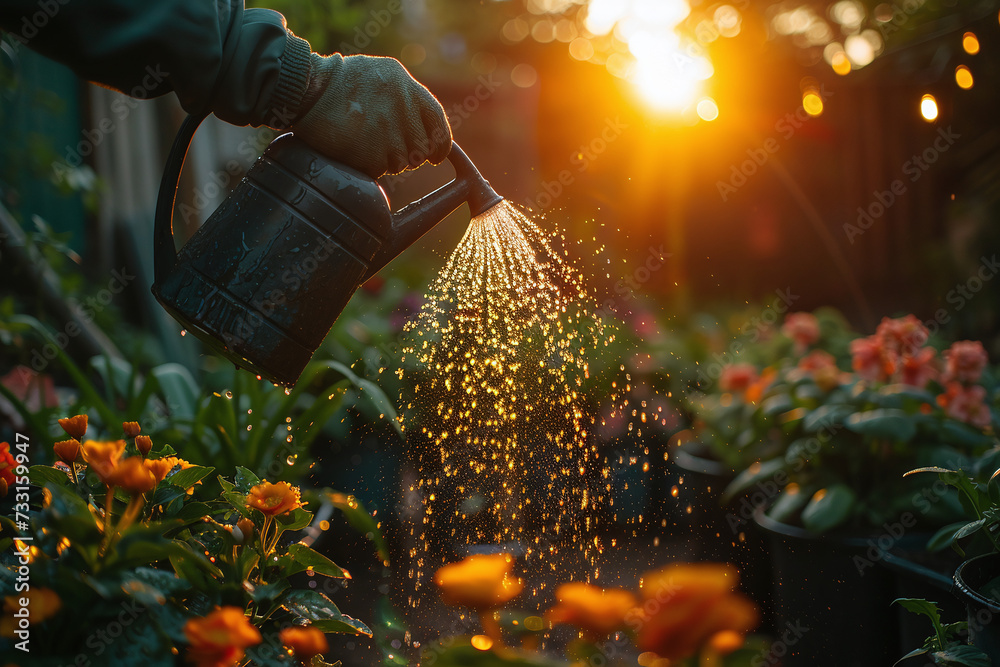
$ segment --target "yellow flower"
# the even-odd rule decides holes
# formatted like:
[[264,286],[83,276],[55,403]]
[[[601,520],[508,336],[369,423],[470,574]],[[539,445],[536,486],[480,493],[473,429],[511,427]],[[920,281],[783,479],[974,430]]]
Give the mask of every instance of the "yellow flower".
[[286,482],[270,483],[265,480],[251,489],[246,499],[246,506],[258,510],[268,516],[273,516],[290,512],[301,507],[300,492],[297,487],[293,487]]
[[259,632],[247,619],[243,610],[237,607],[229,606],[218,608],[205,617],[188,620],[183,630],[189,644],[187,660],[198,667],[229,667],[238,663],[243,659],[245,648],[260,643],[262,638]]
[[82,439],[87,430],[88,424],[88,417],[85,413],[71,417],[57,420],[59,424],[68,435],[78,440]]
[[304,664],[309,662],[314,656],[322,654],[329,650],[328,642],[323,632],[311,626],[305,627],[292,627],[282,630],[279,635],[281,642],[293,651],[296,657]]
[[446,565],[438,569],[435,575],[435,582],[441,590],[443,602],[450,605],[465,606],[480,611],[500,607],[521,593],[524,583],[518,578],[512,576],[513,558],[506,554],[475,554],[467,557],[459,562]]
[[145,467],[154,475],[157,484],[162,481],[172,469],[178,465],[178,459],[175,457],[165,457],[160,459],[147,459],[143,462]]
[[119,463],[125,447],[125,440],[109,441],[97,441],[90,440],[82,442],[82,450],[84,459],[101,481],[108,485],[108,478],[112,476]]
[[53,445],[53,450],[56,456],[62,461],[68,464],[75,462],[79,456],[80,452],[80,443],[75,439],[70,439],[57,442]]
[[644,604],[634,612],[635,617],[628,620],[638,626],[637,645],[640,650],[653,652],[668,660],[679,660],[690,656],[722,632],[733,633],[719,637],[719,648],[727,648],[759,623],[759,613],[754,603],[742,595],[733,592],[738,582],[738,572],[730,565],[703,563],[699,564],[675,564],[645,575],[642,590]]
[[548,610],[546,616],[552,623],[573,625],[583,630],[596,640],[606,636],[624,626],[626,614],[637,605],[636,597],[630,592],[619,588],[604,589],[581,582],[571,582],[559,586],[555,593],[557,604]]
[[58,613],[62,605],[61,600],[55,592],[47,588],[37,588],[33,587],[28,591],[3,598],[3,616],[0,620],[0,636],[14,638],[18,625],[19,620],[13,616],[14,612],[22,609],[21,598],[28,598],[28,623],[33,624],[41,623]]
[[153,489],[158,481],[153,472],[146,467],[141,457],[129,457],[118,464],[106,481],[109,486],[116,486],[134,495],[140,495]]
[[132,421],[134,422],[123,422],[122,426],[125,436],[130,438],[134,438],[138,436],[141,432],[141,428],[138,422]]

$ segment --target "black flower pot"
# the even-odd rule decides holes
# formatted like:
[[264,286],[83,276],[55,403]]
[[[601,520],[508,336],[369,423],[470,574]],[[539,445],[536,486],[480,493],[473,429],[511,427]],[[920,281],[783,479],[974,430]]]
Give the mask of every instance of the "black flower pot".
[[723,506],[721,496],[736,474],[720,462],[704,456],[693,445],[682,445],[673,452],[672,458],[677,476],[677,525],[689,532],[701,558],[707,561],[732,563],[740,571],[742,591],[757,603],[762,612],[762,630],[766,632],[773,629],[773,611],[770,560],[765,540],[757,531],[751,530],[753,513],[748,495],[739,496]]
[[898,657],[898,616],[889,608],[895,596],[895,583],[890,571],[880,567],[860,569],[855,557],[863,557],[869,543],[867,539],[835,536],[817,536],[803,529],[773,521],[760,508],[753,518],[764,534],[771,554],[773,572],[776,640],[767,658],[786,667],[881,667],[893,664]]
[[1000,575],[1000,554],[994,553],[972,558],[962,563],[954,573],[955,595],[965,604],[969,626],[969,642],[990,656],[993,664],[1000,664],[1000,604],[994,596],[1000,596],[1000,584],[997,580]]

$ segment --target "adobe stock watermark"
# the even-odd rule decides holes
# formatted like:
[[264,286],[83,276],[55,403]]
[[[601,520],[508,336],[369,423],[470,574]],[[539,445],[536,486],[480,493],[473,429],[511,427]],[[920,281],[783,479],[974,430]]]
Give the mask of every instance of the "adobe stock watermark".
[[523,203],[533,210],[543,210],[548,208],[564,193],[566,188],[571,186],[575,183],[577,175],[586,172],[590,167],[629,127],[618,117],[613,118],[607,117],[604,126],[599,134],[586,144],[582,144],[570,155],[569,162],[573,169],[566,168],[560,171],[555,180],[551,181],[543,181],[541,190],[533,197],[526,197]]
[[[129,273],[123,266],[120,270],[112,270],[111,275],[106,287],[82,302],[70,299],[70,303],[75,309],[80,319],[89,323],[112,302],[114,296],[123,292],[130,283],[135,280],[136,276]],[[65,350],[72,340],[81,334],[83,330],[76,319],[68,321],[63,328],[59,331],[40,349],[33,349],[29,362],[31,369],[37,372],[43,371],[52,360],[56,358],[60,350]]]
[[[860,236],[874,225],[898,199],[908,191],[907,181],[901,178],[894,180],[886,190],[873,192],[873,200],[866,206],[857,208],[857,218],[855,223],[844,223],[843,229],[850,243],[854,245],[856,237]],[[941,155],[950,149],[961,136],[950,127],[938,129],[938,135],[932,144],[918,155],[914,155],[902,165],[902,174],[907,177],[910,184],[915,183],[937,162]]]
[[883,39],[898,31],[903,27],[918,10],[926,4],[925,0],[903,0],[903,2],[895,3],[891,4],[891,18],[887,21],[878,23]]
[[[789,311],[793,303],[799,300],[800,296],[793,293],[790,287],[783,290],[779,289],[775,290],[775,295],[770,304],[762,310],[761,314],[751,318],[740,327],[739,332],[740,337],[733,340],[725,351],[719,352],[712,355],[711,359],[699,365],[698,378],[700,383],[708,383],[717,380],[726,366],[735,363],[746,342],[752,343],[756,342],[777,324],[779,317]],[[749,338],[745,341],[740,338]]]
[[645,260],[636,267],[630,275],[618,280],[613,288],[618,297],[610,297],[601,302],[594,315],[602,319],[606,319],[613,316],[619,306],[635,298],[635,296],[648,281],[666,264],[666,260],[672,257],[672,253],[667,253],[662,245],[655,247],[650,245]]
[[138,105],[140,100],[145,99],[164,82],[170,73],[162,70],[161,65],[145,67],[146,74],[138,85],[128,91],[124,91],[126,96],[115,98],[109,107],[113,116],[106,116],[100,119],[95,127],[82,132],[82,139],[74,146],[66,146],[63,160],[53,163],[53,170],[57,178],[65,180],[69,171],[82,165],[84,158],[89,157],[108,135],[113,133]]
[[761,651],[750,660],[750,667],[764,667],[777,666],[783,664],[783,659],[792,647],[796,645],[810,629],[803,625],[801,621],[792,622],[786,621],[785,627],[768,649]]
[[[781,148],[781,144],[775,135],[767,137],[759,147],[746,149],[747,158],[739,163],[731,165],[729,179],[716,181],[716,187],[723,202],[727,202],[730,196],[734,194],[748,182]],[[805,123],[814,118],[801,105],[793,112],[787,113],[774,124],[774,132],[785,141],[790,140]],[[825,85],[820,85],[818,92],[823,104],[835,94],[826,89]]]
[[371,18],[364,23],[356,26],[353,35],[353,40],[349,43],[342,40],[337,51],[343,55],[358,54],[371,45],[372,41],[378,37],[403,10],[402,0],[389,0],[384,9],[377,10],[373,9],[369,12]]

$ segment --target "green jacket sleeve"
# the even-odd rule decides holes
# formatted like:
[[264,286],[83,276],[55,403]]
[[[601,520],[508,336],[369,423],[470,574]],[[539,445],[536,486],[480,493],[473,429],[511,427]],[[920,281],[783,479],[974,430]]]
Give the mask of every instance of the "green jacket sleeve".
[[242,0],[0,0],[0,26],[17,42],[69,67],[81,77],[141,99],[176,92],[183,108],[190,113],[213,113],[221,119],[234,124],[286,128],[297,118],[310,75],[310,45],[287,30],[281,13],[265,9],[245,9]]

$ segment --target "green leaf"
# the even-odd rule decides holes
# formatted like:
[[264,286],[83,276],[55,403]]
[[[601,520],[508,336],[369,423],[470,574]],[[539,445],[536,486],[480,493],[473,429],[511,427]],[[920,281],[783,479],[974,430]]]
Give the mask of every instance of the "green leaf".
[[854,413],[847,418],[845,425],[849,430],[867,436],[903,442],[909,442],[916,433],[916,422],[903,410],[886,408]]
[[783,456],[767,461],[753,464],[739,474],[726,488],[720,500],[721,504],[727,504],[736,496],[762,481],[770,479],[779,471],[785,468],[786,464]]
[[342,512],[351,527],[363,534],[375,545],[379,558],[386,564],[389,560],[389,551],[386,543],[375,519],[366,509],[362,503],[352,496],[334,492],[328,492],[324,495],[338,510]]
[[992,663],[990,657],[980,649],[970,645],[962,644],[958,644],[930,654],[933,661],[938,665],[948,666],[981,667],[990,667]]
[[199,400],[200,391],[198,385],[186,367],[175,363],[166,363],[152,369],[151,374],[156,380],[166,401],[170,408],[173,415],[182,419],[190,419],[194,417]]
[[926,648],[920,648],[912,651],[908,653],[894,663],[893,667],[897,666],[901,663],[910,658],[926,654],[930,650]]
[[940,529],[928,540],[927,547],[928,551],[938,551],[947,547],[955,542],[957,532],[969,524],[967,521],[960,521],[948,525]]
[[250,594],[253,601],[259,604],[272,602],[279,598],[285,591],[289,589],[289,585],[287,581],[280,581],[269,584],[257,586],[252,590]]
[[157,486],[150,503],[151,506],[166,505],[175,499],[186,495],[186,491],[183,489],[166,482],[162,482]]
[[289,530],[299,530],[307,526],[311,523],[313,516],[311,512],[302,508],[298,508],[289,513],[278,515],[274,518],[282,531]]
[[288,547],[287,554],[293,561],[300,565],[304,566],[304,569],[311,568],[316,573],[332,577],[343,578],[350,578],[349,573],[338,566],[325,556],[317,552],[307,545],[300,543],[295,543]]
[[803,525],[810,531],[818,534],[823,533],[843,523],[850,516],[855,504],[855,492],[845,484],[836,484],[818,492],[810,500],[802,512]]
[[928,617],[931,621],[936,630],[941,628],[940,612],[936,604],[925,599],[913,598],[896,598],[892,604],[898,604],[908,611]]
[[173,485],[186,490],[194,485],[206,477],[214,471],[214,467],[192,466],[191,467],[180,470],[173,474],[168,476],[165,481]]
[[260,479],[253,472],[246,468],[241,466],[236,466],[235,488],[239,491],[245,494],[249,492],[251,488],[261,483]]
[[34,486],[43,487],[54,484],[63,487],[69,487],[72,483],[69,477],[65,472],[49,466],[39,465],[29,467],[29,480]]
[[310,621],[310,624],[324,632],[329,632],[372,635],[372,631],[362,622],[342,614],[333,602],[326,596],[318,591],[310,590],[290,590],[282,600],[282,606],[299,617]]
[[920,473],[926,472],[943,473],[954,473],[958,472],[941,467],[935,466],[928,466],[911,470],[903,474],[904,477],[915,474]]
[[954,538],[956,540],[961,539],[970,535],[978,530],[986,524],[988,520],[984,518],[974,521],[968,523],[963,526],[955,533]]
[[940,428],[943,441],[953,446],[972,448],[984,447],[989,446],[992,442],[992,438],[986,435],[981,431],[963,423],[956,422],[953,420],[946,420],[940,424]]
[[800,490],[794,493],[790,493],[786,487],[779,495],[775,501],[767,511],[767,515],[776,521],[784,523],[788,523],[790,519],[794,518],[810,500],[815,490]]

